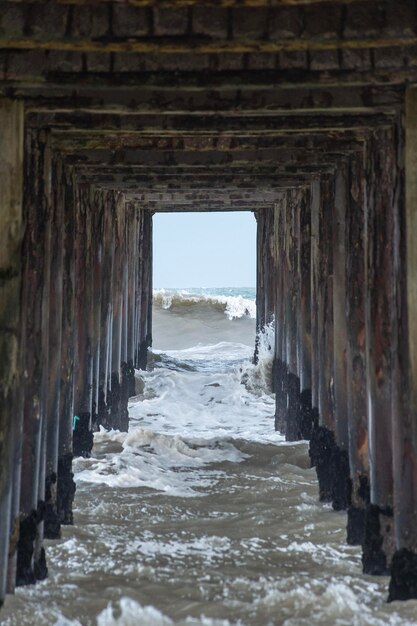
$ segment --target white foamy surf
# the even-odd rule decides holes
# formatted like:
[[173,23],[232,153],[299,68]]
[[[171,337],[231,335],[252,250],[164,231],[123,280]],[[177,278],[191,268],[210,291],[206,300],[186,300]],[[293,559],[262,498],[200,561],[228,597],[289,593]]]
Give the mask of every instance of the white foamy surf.
[[[228,462],[238,463],[248,457],[233,444],[235,439],[270,443],[282,440],[273,430],[274,400],[266,385],[272,362],[273,330],[272,326],[262,334],[259,346],[259,359],[257,365],[253,365],[254,343],[254,321],[250,310],[255,300],[248,300],[249,290],[245,290],[245,296],[232,294],[195,294],[182,291],[169,294],[170,300],[163,305],[174,328],[176,323],[175,303],[181,302],[182,322],[187,331],[180,335],[171,331],[167,338],[155,336],[156,343],[164,343],[169,347],[173,341],[189,344],[190,320],[195,321],[191,333],[198,332],[200,341],[196,346],[179,349],[153,350],[149,360],[153,365],[150,371],[135,373],[144,386],[143,392],[129,404],[130,424],[129,433],[107,432],[103,429],[94,437],[98,454],[110,442],[119,444],[115,451],[86,460],[79,459],[76,464],[77,480],[94,483],[103,483],[113,487],[147,487],[175,496],[191,496],[212,480],[216,482],[221,474],[216,469],[196,471],[204,466]],[[205,344],[216,333],[222,332],[224,325],[230,326],[229,337],[242,340]],[[231,298],[233,302],[246,302],[238,315],[232,317],[226,312]],[[242,318],[247,318],[251,326],[242,326]],[[163,290],[156,293],[163,298],[167,297],[167,292]],[[157,299],[157,308],[161,301]]]
[[154,309],[154,349],[150,356],[150,370],[137,373],[138,395],[130,401],[131,423],[129,433],[99,431],[96,435],[93,457],[75,462],[77,486],[74,527],[64,528],[62,540],[46,543],[50,578],[37,586],[18,589],[16,595],[8,598],[0,614],[1,626],[241,626],[417,626],[417,602],[385,604],[387,580],[361,575],[360,549],[346,545],[345,514],[332,512],[331,507],[318,502],[315,472],[310,468],[306,443],[286,444],[273,430],[274,399],[268,388],[272,363],[273,327],[266,329],[260,340],[258,365],[252,364],[256,325],[246,304],[240,306],[241,315],[229,315],[227,308],[231,298],[254,301],[254,292],[231,290],[185,294],[181,291],[170,300],[156,299]]

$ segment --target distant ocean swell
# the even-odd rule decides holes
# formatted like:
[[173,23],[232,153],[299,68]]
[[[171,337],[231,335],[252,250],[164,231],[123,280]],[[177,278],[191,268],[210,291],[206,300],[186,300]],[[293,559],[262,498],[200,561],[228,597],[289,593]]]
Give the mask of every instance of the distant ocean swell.
[[179,350],[188,349],[198,346],[212,346],[224,342],[244,344],[254,349],[255,343],[255,325],[256,313],[255,288],[213,288],[207,289],[199,288],[156,289],[153,294],[153,348],[157,350]]
[[162,289],[154,290],[153,295],[153,303],[154,307],[184,314],[199,310],[206,307],[222,312],[231,320],[247,317],[252,319],[256,318],[255,289],[227,289],[213,289],[209,290],[197,289]]

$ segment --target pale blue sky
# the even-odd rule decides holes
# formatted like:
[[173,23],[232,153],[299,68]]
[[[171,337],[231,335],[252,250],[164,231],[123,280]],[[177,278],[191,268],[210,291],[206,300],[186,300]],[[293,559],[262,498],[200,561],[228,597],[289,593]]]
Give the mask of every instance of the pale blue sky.
[[208,213],[156,213],[153,218],[154,264],[154,288],[191,287],[255,287],[256,275],[256,221],[253,213],[248,212]]

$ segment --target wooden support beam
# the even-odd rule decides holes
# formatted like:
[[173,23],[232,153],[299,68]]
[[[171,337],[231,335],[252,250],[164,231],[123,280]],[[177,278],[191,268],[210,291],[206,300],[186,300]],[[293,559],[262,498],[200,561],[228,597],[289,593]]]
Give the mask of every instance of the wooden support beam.
[[[389,600],[417,599],[417,333],[417,291],[416,282],[417,262],[416,237],[417,219],[417,87],[412,85],[406,94],[405,135],[405,199],[400,184],[397,188],[395,200],[395,226],[396,236],[395,275],[394,279],[396,315],[398,322],[398,336],[393,343],[393,359],[395,375],[393,389],[393,458],[394,480],[395,552],[392,562],[389,592]],[[403,149],[402,140],[400,135],[399,146],[399,159]]]
[[2,356],[0,370],[0,607],[3,602],[6,590],[6,581],[9,550],[14,558],[18,531],[17,506],[12,503],[18,499],[20,475],[21,409],[18,397],[22,393],[19,357],[19,339],[21,271],[22,211],[23,173],[23,134],[24,112],[22,103],[6,100],[0,100],[0,186],[1,190],[0,203],[0,340]]
[[138,318],[139,328],[137,340],[135,361],[137,369],[146,369],[148,348],[152,345],[152,329],[151,324],[152,316],[152,213],[144,210],[141,214],[141,218],[139,240],[139,290],[140,288]]
[[365,308],[366,291],[365,286],[365,247],[366,241],[365,222],[366,200],[366,179],[365,156],[360,154],[350,161],[349,182],[350,199],[346,224],[346,280],[347,344],[347,387],[349,434],[349,461],[352,484],[351,495],[351,503],[348,509],[347,542],[354,545],[362,545],[364,539],[365,519],[365,512],[369,502],[369,467],[366,371],[366,362],[365,347],[366,343]]
[[298,363],[300,383],[300,393],[299,414],[298,418],[300,437],[307,440],[311,438],[313,416],[312,411],[312,372],[311,317],[311,248],[312,244],[311,231],[311,189],[309,185],[304,190],[299,209],[298,232],[299,245],[298,250],[298,282],[299,286],[298,311],[297,315],[298,321]]
[[[268,339],[268,335],[270,326],[274,321],[276,312],[276,291],[277,269],[277,256],[275,232],[275,216],[271,206],[258,209],[254,203],[253,210],[257,224],[256,265],[257,284],[256,293],[256,334],[255,353],[254,360],[258,363],[259,350],[261,343]],[[275,387],[275,381],[271,380],[272,387]],[[271,377],[274,378],[274,372]]]
[[275,430],[284,433],[285,429],[286,408],[287,402],[287,364],[286,360],[285,317],[286,278],[284,266],[284,261],[285,257],[284,250],[285,220],[287,194],[285,190],[277,194],[277,199],[274,205],[274,232],[276,255],[276,277],[275,318],[276,322],[275,327],[275,355],[273,373],[273,388],[276,397],[275,420]]
[[312,247],[312,304],[312,328],[313,342],[314,396],[313,401],[317,402],[318,414],[313,429],[310,445],[310,456],[318,475],[320,495],[320,500],[332,502],[334,498],[335,477],[333,461],[333,454],[335,450],[335,421],[333,397],[334,355],[333,274],[333,215],[335,196],[334,171],[332,175],[322,176],[319,188],[313,185],[313,206],[317,213],[312,219],[312,235],[314,239]]
[[215,151],[226,152],[259,150],[271,148],[303,151],[313,148],[318,152],[349,150],[360,150],[365,134],[362,129],[352,132],[346,130],[341,132],[341,136],[338,140],[335,132],[330,138],[324,128],[320,133],[310,134],[305,136],[265,130],[250,133],[244,130],[228,134],[218,132],[195,135],[189,132],[186,134],[168,135],[152,133],[146,137],[140,132],[134,133],[83,133],[78,135],[74,133],[60,132],[54,132],[54,148],[63,155],[75,153],[83,154],[89,151],[124,151],[133,150],[137,151],[178,152],[190,151],[203,153]]
[[[339,131],[341,137],[358,134],[359,138],[372,127],[393,123],[395,119],[395,110],[401,107],[403,96],[403,87],[350,87],[348,103],[346,89],[336,87],[299,89],[293,85],[291,91],[283,86],[278,91],[270,85],[268,90],[262,89],[258,94],[263,100],[250,99],[247,88],[238,100],[237,92],[224,109],[219,110],[216,103],[210,106],[207,92],[206,109],[196,111],[189,105],[180,112],[173,108],[170,92],[165,93],[172,106],[159,110],[155,105],[149,111],[137,112],[135,107],[118,110],[102,105],[98,107],[66,104],[54,109],[51,104],[27,103],[25,121],[28,127],[44,127],[53,129],[53,133],[94,135],[139,134],[145,137],[162,136],[167,137],[184,136],[209,136],[217,133],[248,136],[252,133],[271,133],[275,136],[299,134],[304,141],[309,134],[320,135],[327,132],[328,138],[336,136]],[[232,102],[239,103],[239,109],[231,108]],[[184,98],[191,95],[184,90]],[[263,99],[268,95],[272,101]]]
[[92,257],[91,262],[92,268],[91,279],[92,299],[91,303],[93,319],[93,333],[92,352],[93,364],[92,387],[92,415],[93,429],[97,429],[99,425],[100,389],[100,377],[101,365],[100,361],[102,353],[101,344],[103,340],[101,322],[103,284],[107,277],[103,275],[103,259],[105,254],[104,247],[104,227],[105,211],[103,205],[103,194],[96,190],[92,190],[91,195],[93,207],[93,244],[91,250]]
[[[413,65],[402,70],[396,67],[387,77],[387,70],[358,71],[329,71],[283,70],[247,72],[243,71],[210,74],[206,72],[203,88],[197,86],[201,84],[202,72],[151,72],[124,74],[86,75],[46,71],[33,76],[33,70],[27,75],[10,76],[10,70],[5,80],[0,73],[0,94],[13,92],[18,98],[25,98],[30,111],[86,111],[91,110],[95,113],[109,113],[127,116],[134,114],[189,114],[194,118],[202,114],[220,114],[229,112],[238,115],[246,111],[261,112],[271,115],[275,112],[319,112],[364,114],[368,111],[387,113],[394,112],[401,104],[397,95],[403,91],[404,82],[416,80],[417,70]],[[178,83],[177,75],[182,77]]]
[[128,430],[127,398],[122,398],[122,341],[123,319],[123,307],[126,275],[124,269],[126,254],[126,233],[125,229],[126,213],[125,207],[127,199],[121,194],[115,194],[114,200],[115,210],[115,220],[114,241],[115,245],[113,269],[111,302],[112,306],[112,352],[110,376],[110,384],[108,392],[109,418],[111,427],[120,430]]
[[60,523],[57,506],[58,458],[59,443],[61,398],[61,372],[63,311],[64,231],[64,209],[60,187],[62,174],[62,163],[54,162],[51,166],[52,170],[48,186],[48,193],[51,199],[51,256],[49,312],[47,318],[49,322],[49,345],[47,418],[45,478],[45,538],[60,538]]
[[392,456],[392,388],[393,376],[392,343],[396,333],[394,278],[395,234],[394,219],[394,198],[396,182],[397,150],[395,143],[396,132],[392,131],[376,131],[370,146],[368,177],[369,191],[365,225],[366,239],[366,265],[365,269],[366,289],[366,343],[370,484],[370,504],[367,509],[363,550],[363,570],[367,573],[388,575],[394,549],[393,540],[393,479]]
[[[310,5],[328,3],[344,5],[362,1],[360,0],[205,0],[205,5],[217,7],[252,7],[275,6]],[[117,0],[117,4],[136,7],[150,7],[154,6],[171,7],[186,7],[199,6],[202,0]],[[70,5],[93,6],[97,5],[97,0],[55,0],[59,4]],[[23,2],[27,3],[48,4],[51,0],[7,0],[18,4]],[[104,3],[111,3],[115,0],[103,0]]]
[[112,344],[112,309],[113,273],[115,246],[114,230],[115,228],[115,216],[113,198],[112,192],[103,192],[102,197],[102,206],[104,223],[103,226],[103,259],[102,274],[103,282],[101,288],[100,333],[100,348],[99,363],[100,367],[99,378],[98,404],[96,425],[110,428],[110,424],[108,394],[111,373],[110,367]]
[[290,441],[299,440],[301,436],[299,420],[300,414],[299,408],[300,400],[300,394],[298,336],[300,286],[299,279],[300,275],[299,268],[299,236],[300,204],[302,195],[298,189],[287,190],[284,249],[286,260],[285,268],[286,274],[286,293],[285,304],[286,342],[287,386],[287,409],[285,419],[285,432],[286,440]]
[[89,456],[93,445],[92,420],[92,381],[93,359],[92,349],[93,319],[91,303],[92,296],[91,275],[92,215],[91,199],[88,185],[78,189],[76,201],[76,210],[75,255],[75,282],[76,288],[75,299],[76,345],[74,361],[75,370],[74,375],[74,401],[73,450],[74,456]]
[[50,289],[51,205],[47,188],[51,164],[47,133],[28,133],[26,144],[26,172],[24,206],[24,214],[26,227],[22,255],[24,260],[22,298],[22,309],[28,313],[22,318],[22,339],[25,349],[23,366],[28,374],[25,381],[20,506],[20,529],[18,547],[16,585],[27,584],[46,576],[47,570],[42,546],[45,474],[44,468],[47,421],[47,397],[49,342],[48,318]]
[[350,496],[350,477],[348,447],[349,430],[348,425],[347,368],[347,329],[346,306],[346,223],[348,208],[348,164],[346,160],[340,160],[335,177],[335,197],[333,215],[333,318],[333,388],[332,392],[334,408],[335,426],[335,447],[333,453],[334,478],[332,503],[335,510],[344,510],[348,508]]
[[72,171],[64,168],[61,163],[61,176],[58,188],[60,193],[59,201],[63,206],[64,219],[63,230],[63,293],[61,358],[60,375],[61,379],[58,451],[57,492],[57,513],[60,524],[73,524],[73,517],[72,506],[75,493],[75,486],[72,469],[73,451],[74,401],[74,380],[75,332],[76,328],[75,319],[75,298],[76,286],[74,245],[76,234],[76,198],[75,177]]
[[242,39],[207,41],[200,37],[183,37],[175,41],[170,38],[145,37],[137,38],[117,39],[108,37],[102,40],[92,39],[79,39],[67,37],[56,38],[52,35],[46,38],[34,37],[0,37],[0,50],[41,50],[86,53],[125,53],[169,55],[208,54],[237,54],[260,53],[276,54],[282,52],[300,52],[358,50],[368,50],[402,48],[414,48],[417,43],[417,37],[412,35],[398,36],[382,36],[378,38],[364,37],[360,35],[356,38],[325,38],[297,37],[273,41]]

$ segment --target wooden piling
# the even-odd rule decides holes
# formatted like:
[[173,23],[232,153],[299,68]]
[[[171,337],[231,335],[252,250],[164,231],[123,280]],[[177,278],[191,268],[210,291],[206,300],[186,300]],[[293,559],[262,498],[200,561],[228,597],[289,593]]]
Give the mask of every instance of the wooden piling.
[[333,403],[333,410],[335,422],[335,446],[333,450],[333,482],[332,505],[335,510],[343,510],[348,509],[351,487],[348,449],[349,445],[347,381],[347,329],[346,306],[346,223],[348,207],[348,162],[340,159],[335,176],[335,192],[333,216],[333,239],[332,243],[333,255]]
[[[310,266],[311,270],[310,279],[311,303],[310,305],[311,327],[311,393],[312,415],[312,428],[311,437],[316,432],[319,426],[319,370],[320,366],[319,359],[318,332],[318,257],[319,235],[319,208],[321,200],[321,192],[320,179],[314,178],[310,187],[311,227]],[[313,466],[315,462],[315,454],[311,455],[312,451],[310,444],[310,454]]]
[[267,208],[256,211],[257,229],[257,242],[256,246],[257,254],[257,270],[256,307],[257,314],[256,323],[256,329],[255,350],[254,363],[258,361],[259,342],[267,327],[273,322],[275,313],[275,281],[276,277],[275,266],[275,262],[274,213],[272,208]]
[[112,291],[112,350],[110,382],[108,393],[109,414],[110,424],[111,427],[118,430],[122,429],[127,431],[127,408],[122,405],[122,338],[123,316],[124,284],[125,230],[125,202],[124,198],[121,194],[114,199],[116,215],[115,228],[115,246]]
[[298,227],[298,238],[299,242],[298,251],[299,292],[297,317],[298,321],[298,361],[300,384],[299,418],[300,438],[310,440],[312,431],[312,360],[311,315],[311,199],[310,187],[305,187],[300,201]]
[[285,248],[286,262],[285,266],[287,281],[286,299],[285,299],[286,339],[287,387],[287,408],[285,422],[285,432],[286,440],[291,441],[300,440],[301,434],[299,419],[300,415],[300,385],[298,361],[298,342],[299,334],[298,315],[300,308],[299,302],[300,298],[299,246],[299,235],[300,209],[301,195],[299,189],[292,189],[287,192],[285,236]]
[[[52,155],[49,131],[41,131],[37,139],[41,144],[41,153],[40,168],[37,173],[39,177],[41,195],[39,199],[43,204],[44,236],[42,284],[41,331],[41,349],[42,361],[40,365],[40,428],[38,457],[35,468],[38,472],[37,493],[37,520],[33,559],[34,574],[37,580],[42,580],[46,578],[48,573],[45,551],[43,544],[44,537],[45,503],[46,468],[50,372],[50,362],[49,364],[51,332],[50,322],[51,304],[52,241],[53,204],[52,199]],[[61,324],[58,319],[57,325]]]
[[13,433],[12,418],[21,423],[18,398],[21,391],[21,379],[18,342],[20,315],[22,216],[24,121],[24,107],[22,102],[0,99],[0,106],[0,218],[0,333],[2,360],[0,370],[0,607],[3,602],[6,590],[6,582],[9,548],[15,554],[18,523],[13,505],[13,492],[16,496],[20,477],[17,470],[20,463],[20,428],[18,422]]
[[43,370],[43,362],[48,363],[48,348],[46,318],[49,307],[49,277],[50,223],[49,206],[45,200],[44,179],[44,159],[46,148],[46,138],[44,133],[28,133],[26,140],[24,215],[26,228],[23,244],[23,256],[24,260],[23,275],[22,308],[31,313],[24,318],[24,326],[21,331],[25,348],[25,372],[24,401],[20,507],[20,526],[17,559],[16,585],[21,585],[35,582],[34,549],[38,534],[37,549],[37,558],[39,565],[39,575],[45,572],[41,549],[41,536],[42,530],[39,526],[43,519],[43,503],[39,498],[43,488],[39,482],[44,473],[42,469],[42,452],[46,419],[46,389],[47,379]]
[[72,505],[75,493],[75,484],[72,471],[73,449],[74,399],[74,365],[75,343],[75,257],[74,253],[76,205],[75,200],[75,181],[73,172],[63,168],[61,174],[61,196],[59,200],[63,205],[63,268],[62,291],[63,295],[62,320],[61,357],[60,375],[61,379],[60,395],[57,481],[57,513],[60,524],[73,524],[73,519]]
[[99,379],[97,421],[96,423],[97,427],[101,425],[106,428],[110,428],[110,407],[108,403],[108,388],[110,379],[109,368],[109,355],[111,348],[112,303],[111,299],[113,280],[114,252],[115,246],[114,240],[115,216],[115,207],[112,201],[113,195],[109,192],[103,194],[102,200],[104,213],[103,217],[104,221],[103,226],[103,249],[101,297],[100,318],[100,345],[99,364],[100,368]]
[[45,474],[45,513],[44,530],[46,538],[58,538],[60,534],[60,523],[57,510],[58,447],[59,441],[59,425],[61,378],[61,352],[62,330],[63,296],[63,220],[64,214],[60,188],[62,164],[54,163],[52,167],[51,195],[53,195],[51,210],[51,254],[49,312],[48,316],[49,324],[48,392],[47,405],[47,420]]
[[143,211],[141,225],[139,240],[139,269],[140,275],[139,279],[140,291],[139,326],[138,340],[136,352],[136,367],[139,369],[146,369],[148,348],[152,343],[152,330],[151,326],[152,306],[152,214],[148,211]]
[[312,314],[313,360],[315,372],[315,392],[314,401],[317,401],[318,419],[313,430],[310,442],[310,455],[312,463],[316,468],[319,484],[320,500],[329,502],[333,501],[334,481],[333,461],[335,448],[335,424],[333,394],[334,342],[333,307],[333,220],[334,198],[334,179],[330,174],[321,178],[320,189],[313,188],[314,208],[317,213],[312,220],[312,236],[316,238],[312,246]]
[[369,188],[365,218],[366,248],[365,280],[366,284],[366,371],[367,379],[370,485],[370,501],[366,513],[363,552],[363,568],[365,573],[388,575],[393,551],[393,480],[392,457],[392,378],[393,372],[391,351],[395,325],[394,312],[393,266],[394,258],[394,199],[396,160],[396,148],[392,128],[375,131],[371,141],[367,177]]
[[75,239],[75,316],[76,326],[74,389],[73,444],[73,450],[74,456],[89,456],[93,445],[92,418],[92,368],[93,364],[92,343],[92,336],[93,320],[91,302],[91,242],[92,238],[91,227],[92,223],[89,190],[88,184],[82,187],[78,184],[78,192],[76,196],[76,209],[75,222],[76,226]]
[[103,248],[104,222],[103,194],[96,190],[94,190],[92,201],[93,203],[93,240],[91,249],[92,257],[92,296],[91,301],[93,321],[93,332],[92,355],[93,362],[92,379],[92,418],[93,430],[98,430],[99,426],[99,405],[100,383],[100,374],[101,366],[100,362],[101,352],[101,343],[103,339],[101,332],[101,319],[102,299],[103,283],[105,279],[103,275],[103,260],[104,252]]
[[395,551],[392,561],[388,600],[417,599],[417,407],[417,249],[416,242],[417,222],[416,217],[417,195],[417,89],[413,86],[407,90],[405,100],[405,194],[402,188],[401,155],[404,140],[400,129],[398,142],[400,147],[396,165],[397,181],[394,199],[394,215],[396,252],[394,263],[395,309],[398,322],[392,351],[394,372],[393,391],[393,459],[395,538]]
[[284,435],[286,431],[288,374],[287,351],[286,302],[288,283],[285,248],[286,234],[287,194],[286,191],[279,195],[274,207],[275,216],[275,220],[277,259],[276,263],[277,271],[277,286],[275,315],[276,319],[275,331],[276,335],[275,382],[276,405],[275,416],[275,429]]
[[347,328],[347,388],[349,435],[349,460],[352,485],[348,511],[347,538],[348,543],[358,545],[363,544],[365,524],[365,512],[369,502],[369,470],[368,437],[365,338],[366,334],[365,321],[365,221],[366,199],[364,157],[362,153],[350,161],[349,183],[350,198],[346,224],[346,294]]

